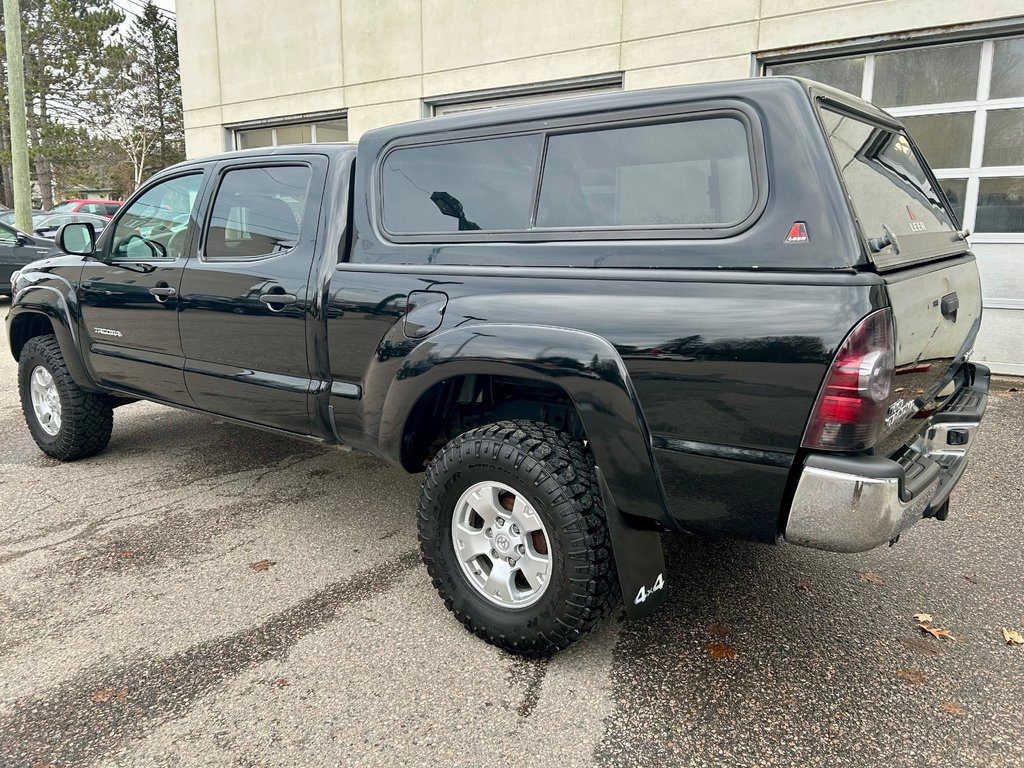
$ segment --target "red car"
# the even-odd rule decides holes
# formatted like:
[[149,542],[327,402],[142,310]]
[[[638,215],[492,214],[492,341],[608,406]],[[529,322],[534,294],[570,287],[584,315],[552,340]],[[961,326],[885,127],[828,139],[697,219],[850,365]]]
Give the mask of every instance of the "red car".
[[51,208],[49,213],[82,213],[93,214],[111,218],[120,208],[124,203],[120,201],[75,199],[62,201]]

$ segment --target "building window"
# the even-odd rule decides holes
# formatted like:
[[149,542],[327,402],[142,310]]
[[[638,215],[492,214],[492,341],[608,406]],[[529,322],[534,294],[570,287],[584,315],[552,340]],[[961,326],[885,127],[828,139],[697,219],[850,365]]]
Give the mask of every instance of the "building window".
[[441,116],[493,108],[551,101],[579,96],[622,91],[623,81],[621,72],[517,86],[497,88],[428,98],[424,100],[426,116]]
[[764,74],[797,76],[817,80],[874,102],[904,122],[928,161],[964,227],[976,233],[975,241],[1024,241],[1024,37],[921,47],[861,55],[767,64]]
[[236,150],[291,144],[310,144],[336,142],[344,142],[348,140],[347,120],[343,117],[326,120],[283,123],[279,125],[265,126],[261,125],[248,128],[235,129],[234,133]]

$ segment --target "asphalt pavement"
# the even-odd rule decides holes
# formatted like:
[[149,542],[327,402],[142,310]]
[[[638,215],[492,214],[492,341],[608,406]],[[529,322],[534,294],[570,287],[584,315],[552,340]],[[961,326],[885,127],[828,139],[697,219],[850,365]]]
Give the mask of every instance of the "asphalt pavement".
[[[117,409],[112,444],[100,457],[61,465],[37,451],[22,421],[13,362],[4,339],[0,354],[0,766],[477,766],[1016,766],[1024,764],[1024,646],[1007,646],[1000,630],[1024,631],[1024,438],[1024,396],[1005,383],[993,394],[969,471],[955,494],[948,522],[925,521],[893,547],[855,556],[676,537],[667,540],[669,602],[653,619],[633,623],[618,614],[587,639],[548,662],[528,662],[498,651],[470,635],[445,610],[418,561],[414,515],[419,479],[372,457],[321,449],[209,418],[142,403]],[[956,638],[932,637],[917,627],[919,612]]]

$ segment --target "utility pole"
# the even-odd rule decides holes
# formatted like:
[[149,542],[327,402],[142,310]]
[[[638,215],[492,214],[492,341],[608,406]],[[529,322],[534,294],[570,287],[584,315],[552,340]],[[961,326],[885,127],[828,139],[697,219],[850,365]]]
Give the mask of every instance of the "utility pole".
[[11,146],[16,228],[30,233],[32,229],[28,141],[27,135],[24,73],[22,46],[20,4],[19,0],[3,0],[8,72],[8,92],[11,131],[10,140]]

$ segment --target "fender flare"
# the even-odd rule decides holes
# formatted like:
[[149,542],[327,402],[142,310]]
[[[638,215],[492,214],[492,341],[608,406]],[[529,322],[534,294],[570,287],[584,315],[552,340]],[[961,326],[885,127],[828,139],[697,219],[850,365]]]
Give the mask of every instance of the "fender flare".
[[537,380],[554,384],[568,393],[581,418],[592,452],[619,509],[628,514],[670,524],[664,496],[649,433],[626,367],[613,344],[595,334],[566,328],[540,325],[497,324],[464,326],[444,331],[421,342],[407,355],[389,385],[382,408],[379,436],[380,448],[388,455],[399,459],[404,431],[411,412],[421,395],[440,382],[460,375],[491,374]]
[[[79,345],[78,323],[79,311],[70,285],[60,281],[58,285],[33,284],[21,290],[12,304],[7,320],[8,340],[13,343],[14,330],[20,318],[32,314],[48,317],[68,369],[74,381],[82,388],[91,391],[100,391],[84,364]],[[67,297],[62,291],[65,286],[69,292]]]

